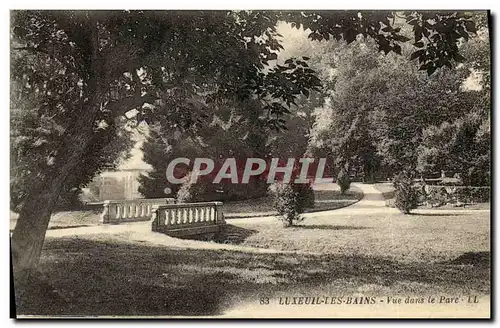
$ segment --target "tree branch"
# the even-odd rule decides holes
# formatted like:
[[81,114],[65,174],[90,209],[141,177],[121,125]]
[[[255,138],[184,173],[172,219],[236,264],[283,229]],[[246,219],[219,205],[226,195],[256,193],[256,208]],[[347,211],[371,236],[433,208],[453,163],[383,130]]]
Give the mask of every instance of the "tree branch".
[[33,53],[40,53],[44,54],[48,56],[52,59],[57,61],[63,65],[66,68],[72,72],[77,74],[81,73],[75,67],[69,66],[69,65],[58,58],[53,54],[50,52],[42,48],[38,47],[32,47],[26,46],[24,47],[11,47],[11,50],[24,51],[30,52]]
[[108,110],[112,111],[112,115],[115,117],[121,116],[125,116],[125,113],[133,109],[143,105],[145,103],[152,103],[159,98],[151,95],[140,96],[134,95],[132,96],[125,97],[119,100],[114,100],[109,102],[106,107]]

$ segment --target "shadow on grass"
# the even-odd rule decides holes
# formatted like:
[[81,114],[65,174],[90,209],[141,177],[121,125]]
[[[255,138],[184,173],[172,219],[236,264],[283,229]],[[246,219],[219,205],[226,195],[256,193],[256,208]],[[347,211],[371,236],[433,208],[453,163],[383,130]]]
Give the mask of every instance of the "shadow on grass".
[[473,265],[473,266],[486,268],[490,267],[491,257],[491,252],[468,252],[450,261],[441,262],[441,264],[460,265]]
[[246,240],[250,236],[258,232],[257,230],[248,229],[236,226],[230,224],[226,224],[221,232],[216,236],[214,241],[218,243],[222,243],[239,244]]
[[46,277],[48,285],[57,290],[58,298],[47,292],[47,287],[41,288],[32,283],[24,292],[16,287],[16,302],[18,314],[83,316],[88,315],[221,315],[233,304],[233,300],[257,300],[259,295],[264,295],[301,288],[308,290],[334,285],[345,293],[356,292],[357,288],[367,284],[391,288],[396,285],[417,283],[423,289],[417,292],[432,293],[437,289],[457,293],[468,291],[488,293],[490,289],[489,267],[455,266],[426,263],[414,263],[406,264],[376,257],[292,254],[266,254],[204,249],[188,249],[141,245],[117,240],[112,241],[94,235],[95,240],[74,238],[47,238],[40,264],[40,271]]
[[325,225],[295,225],[294,227],[302,229],[310,229],[331,230],[357,230],[372,229],[371,227],[353,226],[345,226]]

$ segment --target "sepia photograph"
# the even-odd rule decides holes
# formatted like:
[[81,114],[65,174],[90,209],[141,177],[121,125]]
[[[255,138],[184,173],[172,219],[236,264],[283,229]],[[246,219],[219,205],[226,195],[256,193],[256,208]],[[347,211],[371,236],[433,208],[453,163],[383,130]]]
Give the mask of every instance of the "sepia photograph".
[[89,318],[116,319],[219,319],[223,318],[340,319],[491,319],[491,208],[492,14],[485,10],[13,10],[9,11],[10,111],[10,260],[11,316],[16,319]]

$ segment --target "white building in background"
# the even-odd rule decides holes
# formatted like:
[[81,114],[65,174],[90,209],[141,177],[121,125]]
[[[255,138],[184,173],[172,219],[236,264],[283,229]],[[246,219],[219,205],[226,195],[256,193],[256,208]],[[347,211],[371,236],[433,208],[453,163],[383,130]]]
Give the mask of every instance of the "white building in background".
[[97,202],[107,200],[116,200],[144,198],[138,191],[139,185],[138,177],[142,174],[146,174],[153,168],[143,161],[143,153],[141,149],[143,140],[139,140],[131,151],[131,157],[126,161],[119,165],[116,171],[107,171],[103,172],[94,178],[83,191],[83,201],[88,202]]

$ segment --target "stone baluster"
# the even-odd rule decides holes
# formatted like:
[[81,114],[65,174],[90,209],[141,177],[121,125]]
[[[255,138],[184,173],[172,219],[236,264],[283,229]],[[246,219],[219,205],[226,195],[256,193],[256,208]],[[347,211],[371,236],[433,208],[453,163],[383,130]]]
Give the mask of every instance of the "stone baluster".
[[168,210],[167,208],[169,220],[170,225],[175,225],[175,216],[174,212],[170,207]]
[[116,204],[117,212],[117,219],[121,221],[121,219],[125,218],[126,216],[126,209],[124,205],[120,204]]
[[119,221],[123,215],[123,210],[120,204],[113,204],[112,206],[115,211],[116,214],[114,218]]
[[175,225],[176,224],[176,220],[175,211],[174,209],[169,209],[169,211],[171,218],[170,223],[171,221],[171,225]]
[[207,208],[203,207],[199,209],[201,210],[201,221],[199,222],[205,222],[206,220],[206,209]]
[[181,209],[177,209],[176,213],[177,215],[177,219],[176,223],[178,224],[182,224],[182,213]]
[[141,202],[140,209],[140,215],[141,219],[143,217],[145,217],[145,208],[146,204],[142,203]]
[[212,220],[212,207],[210,206],[211,207],[207,207],[207,214],[208,212],[207,218],[207,222],[209,222],[209,224]]
[[164,213],[164,223],[162,223],[166,226],[169,226],[170,224],[170,215],[169,217],[170,212],[169,209],[163,209]]
[[123,209],[123,215],[122,219],[126,220],[128,218],[130,210],[129,212],[129,205],[125,204],[122,205]]

